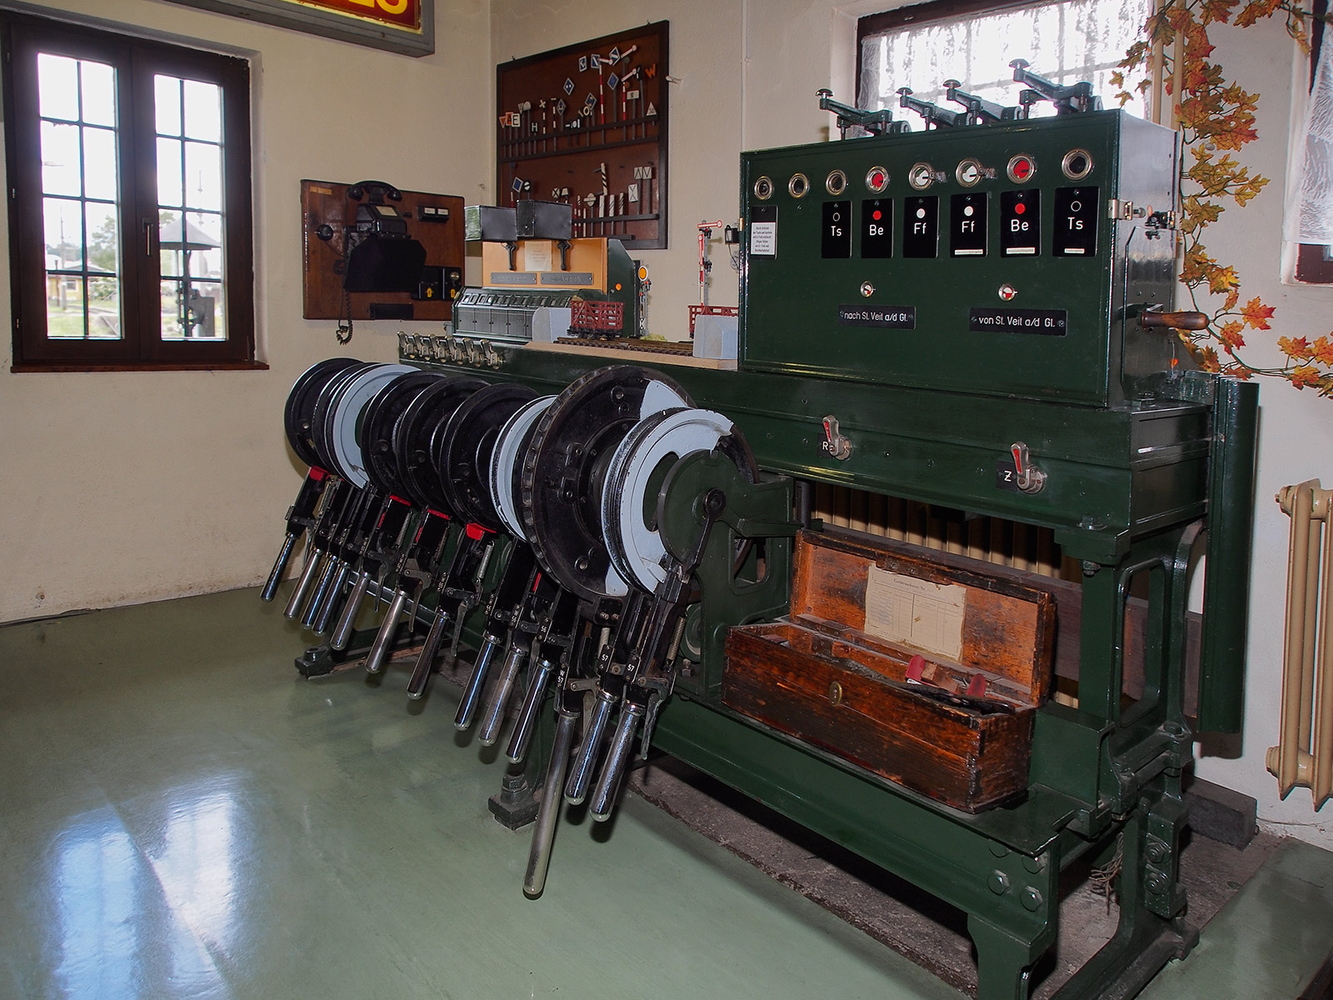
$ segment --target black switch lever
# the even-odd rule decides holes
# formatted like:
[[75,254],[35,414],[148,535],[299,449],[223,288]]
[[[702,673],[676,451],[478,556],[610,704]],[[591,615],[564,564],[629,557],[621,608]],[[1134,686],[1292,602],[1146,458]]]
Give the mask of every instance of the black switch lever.
[[1029,88],[1043,99],[1051,101],[1059,115],[1103,110],[1101,99],[1093,95],[1091,84],[1085,81],[1068,86],[1061,85],[1031,72],[1027,61],[1022,58],[1011,60],[1010,67],[1014,70],[1013,79]]
[[944,128],[969,125],[969,111],[956,112],[950,111],[932,103],[912,97],[913,91],[908,87],[898,88],[901,107],[911,110],[922,116],[928,128]]

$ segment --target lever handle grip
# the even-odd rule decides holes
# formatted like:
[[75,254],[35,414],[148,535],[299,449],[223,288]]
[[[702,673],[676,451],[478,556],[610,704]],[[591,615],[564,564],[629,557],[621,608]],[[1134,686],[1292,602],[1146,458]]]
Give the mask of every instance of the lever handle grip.
[[371,576],[368,571],[362,571],[357,578],[334,630],[330,643],[331,648],[338,651],[345,650],[354,629],[356,620],[359,614]]
[[280,552],[261,592],[261,600],[268,603],[273,600],[298,538],[297,534],[290,532],[286,535]]
[[1210,319],[1205,313],[1194,311],[1180,311],[1168,312],[1146,311],[1140,314],[1140,322],[1143,327],[1151,329],[1169,329],[1191,331],[1199,331],[1207,329]]
[[523,888],[524,895],[534,899],[542,893],[549,868],[551,850],[562,803],[561,791],[568,765],[579,714],[562,706],[558,713],[556,731],[535,826]]
[[301,620],[302,626],[307,629],[312,629],[319,610],[325,599],[334,577],[343,562],[336,557],[330,557],[327,561],[313,594],[306,607]]
[[483,719],[479,735],[482,746],[491,746],[498,740],[505,716],[506,708],[521,665],[528,652],[528,645],[520,640],[511,643],[507,656],[491,695],[491,700]]
[[407,693],[410,699],[417,700],[423,697],[438,653],[443,641],[450,616],[442,598],[414,667],[407,688]]
[[454,723],[459,730],[464,730],[470,727],[480,706],[481,697],[493,658],[502,645],[503,640],[487,631],[484,638],[472,671],[465,685]]
[[322,636],[328,632],[336,612],[340,609],[346,583],[351,571],[351,564],[346,561],[341,561],[339,568],[319,610],[316,615],[314,625],[314,633]]
[[594,821],[605,822],[611,815],[627,765],[632,754],[635,735],[639,722],[645,713],[644,707],[627,700],[623,703],[621,712],[604,767],[589,803],[589,811]]
[[408,599],[407,593],[402,588],[395,591],[384,619],[372,645],[366,661],[366,671],[371,674],[378,674],[382,672],[387,654],[393,643],[402,611]]
[[303,606],[307,594],[324,555],[319,549],[311,548],[308,553],[306,561],[296,585],[284,611],[284,617],[289,620],[295,620]]
[[519,763],[524,759],[535,729],[537,718],[544,700],[545,690],[554,671],[554,665],[548,660],[542,659],[533,667],[528,686],[505,753],[506,757],[510,762]]
[[587,796],[600,746],[615,698],[599,689],[597,693],[588,727],[583,742],[578,751],[565,790],[565,801],[572,805],[581,804]]

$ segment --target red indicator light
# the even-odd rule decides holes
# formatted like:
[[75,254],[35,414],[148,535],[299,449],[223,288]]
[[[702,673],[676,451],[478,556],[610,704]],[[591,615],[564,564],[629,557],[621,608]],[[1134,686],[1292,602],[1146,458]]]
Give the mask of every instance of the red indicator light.
[[882,218],[882,214],[880,210],[874,210],[872,214],[872,218],[876,221],[880,220]]
[[1017,215],[1021,215],[1025,213],[1026,209],[1026,205],[1020,202],[1016,204],[1014,210]]

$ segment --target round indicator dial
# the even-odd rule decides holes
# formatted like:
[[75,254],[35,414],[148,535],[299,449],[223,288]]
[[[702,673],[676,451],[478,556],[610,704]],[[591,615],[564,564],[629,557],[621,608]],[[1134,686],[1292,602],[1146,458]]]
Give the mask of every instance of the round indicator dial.
[[1088,176],[1093,168],[1093,159],[1090,153],[1082,149],[1073,149],[1066,153],[1062,161],[1062,169],[1067,178],[1074,180],[1080,180]]
[[845,190],[847,186],[847,178],[845,174],[842,170],[835,169],[828,174],[826,178],[825,185],[826,189],[830,195],[836,196],[842,194]]
[[955,174],[958,183],[965,187],[975,186],[984,176],[983,168],[977,160],[969,158],[960,161],[956,169]]
[[753,189],[757,199],[762,200],[767,200],[773,195],[774,187],[772,180],[766,176],[761,176],[755,181]]
[[933,184],[935,177],[933,169],[928,163],[921,162],[914,164],[909,172],[908,179],[910,185],[917,190],[925,190]]
[[889,180],[889,172],[882,166],[873,166],[867,173],[865,177],[865,184],[868,191],[877,194],[882,193],[887,187]]
[[809,182],[807,176],[799,172],[792,175],[788,184],[788,191],[793,198],[801,198],[809,191]]
[[1007,173],[1010,180],[1016,183],[1024,183],[1028,181],[1034,176],[1036,169],[1035,162],[1032,157],[1026,154],[1018,154],[1011,158],[1007,167]]

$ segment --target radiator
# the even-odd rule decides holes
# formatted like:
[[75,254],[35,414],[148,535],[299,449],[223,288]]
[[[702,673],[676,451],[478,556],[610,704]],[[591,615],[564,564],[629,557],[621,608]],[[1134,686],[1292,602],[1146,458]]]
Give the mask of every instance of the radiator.
[[1267,750],[1267,769],[1277,777],[1283,798],[1297,785],[1311,787],[1315,810],[1333,795],[1333,623],[1329,622],[1333,604],[1333,560],[1330,556],[1330,513],[1333,509],[1333,491],[1323,489],[1317,479],[1282,488],[1276,499],[1291,521],[1279,745]]

